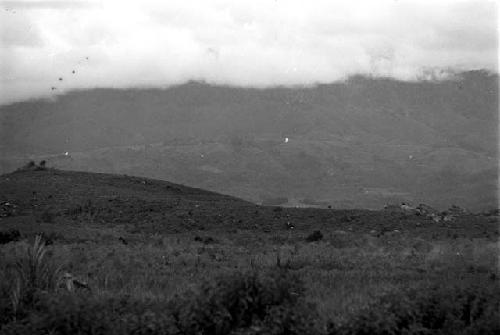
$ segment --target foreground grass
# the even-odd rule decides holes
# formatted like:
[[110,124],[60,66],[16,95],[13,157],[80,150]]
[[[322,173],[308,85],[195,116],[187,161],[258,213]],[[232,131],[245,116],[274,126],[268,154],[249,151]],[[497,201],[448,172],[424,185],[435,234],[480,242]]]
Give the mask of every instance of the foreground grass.
[[[444,240],[428,240],[402,232],[393,232],[380,237],[331,229],[323,231],[323,239],[315,242],[306,242],[310,231],[265,233],[245,230],[198,232],[163,235],[148,235],[129,232],[125,226],[98,227],[43,224],[25,229],[23,240],[0,246],[1,313],[2,333],[71,333],[82,327],[85,334],[126,333],[217,334],[396,334],[400,333],[423,334],[438,330],[451,334],[500,331],[496,322],[499,318],[498,245],[496,241],[484,238],[452,238]],[[60,282],[60,275],[54,272],[52,283],[46,283],[30,296],[16,299],[16,295],[23,295],[19,286],[18,263],[26,260],[27,250],[32,250],[35,231],[44,233],[54,243],[44,247],[44,259],[39,261],[41,267],[70,273],[88,284],[89,289],[68,292]],[[102,317],[97,316],[95,310],[106,310]]]

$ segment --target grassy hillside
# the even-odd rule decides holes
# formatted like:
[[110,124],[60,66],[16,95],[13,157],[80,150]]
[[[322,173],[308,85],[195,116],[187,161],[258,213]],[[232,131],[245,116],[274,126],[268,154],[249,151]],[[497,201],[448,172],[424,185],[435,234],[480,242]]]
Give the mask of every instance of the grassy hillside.
[[[0,176],[0,334],[63,334],[81,332],[93,334],[362,334],[408,333],[493,334],[499,331],[498,216],[463,213],[455,215],[451,221],[435,222],[429,218],[397,210],[378,211],[267,207],[259,206],[231,197],[167,182],[128,176],[31,168]],[[35,235],[43,236],[42,240],[35,240]]]

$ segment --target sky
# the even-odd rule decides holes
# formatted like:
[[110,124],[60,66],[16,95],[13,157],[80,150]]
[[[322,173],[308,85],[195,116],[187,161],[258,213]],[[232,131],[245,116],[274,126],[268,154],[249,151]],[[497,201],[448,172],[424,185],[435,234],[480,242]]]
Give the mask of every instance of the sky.
[[495,1],[401,0],[296,1],[290,0],[177,0],[172,1],[132,0],[60,1],[56,0],[0,1],[0,105],[22,100],[57,95],[71,90],[100,87],[166,87],[192,80],[199,80],[215,84],[257,87],[308,85],[338,81],[355,74],[390,77],[405,80],[419,80],[423,78],[439,78],[452,71],[483,69],[498,72],[498,8]]

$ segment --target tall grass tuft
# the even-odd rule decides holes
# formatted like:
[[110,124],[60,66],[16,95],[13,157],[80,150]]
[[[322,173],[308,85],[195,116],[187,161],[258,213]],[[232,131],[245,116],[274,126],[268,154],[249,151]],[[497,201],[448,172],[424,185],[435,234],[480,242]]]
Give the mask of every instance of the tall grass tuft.
[[14,314],[14,316],[22,305],[30,306],[35,302],[37,293],[48,292],[56,289],[61,268],[57,266],[46,257],[47,253],[47,248],[41,235],[36,235],[33,245],[27,247],[25,255],[16,262],[15,267],[15,277],[10,296]]

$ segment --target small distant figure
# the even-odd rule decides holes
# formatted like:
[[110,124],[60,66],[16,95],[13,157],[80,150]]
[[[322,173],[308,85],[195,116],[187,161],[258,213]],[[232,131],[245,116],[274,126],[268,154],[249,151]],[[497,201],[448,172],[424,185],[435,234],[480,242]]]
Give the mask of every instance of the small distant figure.
[[288,229],[293,230],[295,228],[293,224],[294,223],[292,223],[289,221],[288,220],[286,224],[287,228]]
[[46,161],[45,160],[41,160],[39,164],[40,168],[45,168],[46,166]]
[[63,81],[63,78],[61,77],[60,76],[58,80],[60,81]]
[[287,137],[286,136],[284,142],[287,143],[289,142],[289,138]]

